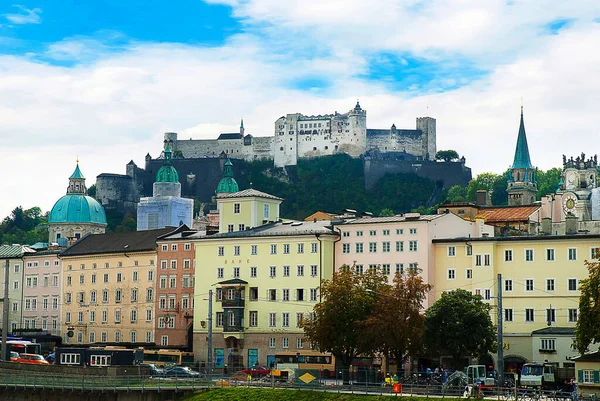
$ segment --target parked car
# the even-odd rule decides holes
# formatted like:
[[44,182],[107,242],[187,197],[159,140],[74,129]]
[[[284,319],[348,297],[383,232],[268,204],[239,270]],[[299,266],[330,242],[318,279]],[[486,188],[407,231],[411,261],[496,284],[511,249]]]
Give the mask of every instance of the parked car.
[[165,369],[156,365],[148,363],[143,363],[139,366],[147,366],[149,369],[150,373],[150,377],[161,377],[165,376]]
[[17,361],[17,360],[19,357],[19,353],[14,351],[11,351],[10,360],[11,361]]
[[250,368],[241,370],[242,373],[249,375],[253,378],[258,377],[262,377],[267,376],[270,374],[270,370],[260,365],[255,365],[251,367]]
[[164,377],[171,377],[194,378],[200,378],[200,373],[192,370],[191,368],[183,366],[175,366],[165,370]]
[[22,363],[35,364],[45,365],[49,365],[48,361],[46,361],[42,355],[37,354],[33,354],[21,353],[17,359],[16,358],[16,362]]

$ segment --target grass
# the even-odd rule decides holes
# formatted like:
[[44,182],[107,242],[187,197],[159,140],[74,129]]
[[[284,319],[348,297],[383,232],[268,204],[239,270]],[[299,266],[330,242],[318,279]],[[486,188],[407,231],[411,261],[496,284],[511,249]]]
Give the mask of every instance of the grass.
[[[266,389],[244,388],[223,388],[205,392],[187,397],[183,401],[311,401],[315,400],[336,401],[381,401],[386,400],[423,401],[427,399],[426,397],[402,397],[378,396],[338,393],[330,393],[306,390]],[[455,401],[459,399],[446,398],[444,400],[451,401]]]

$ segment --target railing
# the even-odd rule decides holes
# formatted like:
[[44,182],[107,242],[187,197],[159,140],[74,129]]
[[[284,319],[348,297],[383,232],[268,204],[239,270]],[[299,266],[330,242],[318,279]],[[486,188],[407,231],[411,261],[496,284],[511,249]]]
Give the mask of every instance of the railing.
[[243,298],[237,297],[239,298],[231,299],[223,299],[222,302],[222,307],[224,308],[237,307],[245,307],[245,302]]

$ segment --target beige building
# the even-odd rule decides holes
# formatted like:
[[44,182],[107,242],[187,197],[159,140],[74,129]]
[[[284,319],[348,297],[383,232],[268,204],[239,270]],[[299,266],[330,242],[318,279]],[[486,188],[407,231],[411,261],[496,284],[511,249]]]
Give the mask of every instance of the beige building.
[[63,269],[62,276],[63,295],[62,318],[64,338],[65,343],[153,343],[155,327],[155,291],[157,276],[157,237],[175,230],[170,227],[156,230],[89,235],[76,242],[61,255]]

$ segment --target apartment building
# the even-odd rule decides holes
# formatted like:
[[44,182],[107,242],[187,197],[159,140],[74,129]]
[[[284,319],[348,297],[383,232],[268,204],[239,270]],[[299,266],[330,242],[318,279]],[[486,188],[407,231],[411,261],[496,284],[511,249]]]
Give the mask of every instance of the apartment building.
[[88,235],[71,246],[61,254],[62,263],[63,293],[62,323],[65,343],[153,343],[155,327],[155,292],[157,276],[157,238],[175,230],[171,227],[161,229],[133,232],[123,232]]
[[[3,309],[5,302],[9,302],[9,308],[8,320],[9,324],[9,332],[13,333],[17,331],[20,327],[23,315],[23,307],[22,303],[23,297],[24,257],[30,254],[35,254],[34,250],[26,246],[18,245],[0,245],[0,264],[3,274],[0,274],[0,293],[2,294],[1,305]],[[8,294],[5,294],[5,278],[4,269],[9,268],[9,281]],[[0,323],[3,323],[3,316],[0,316]]]

